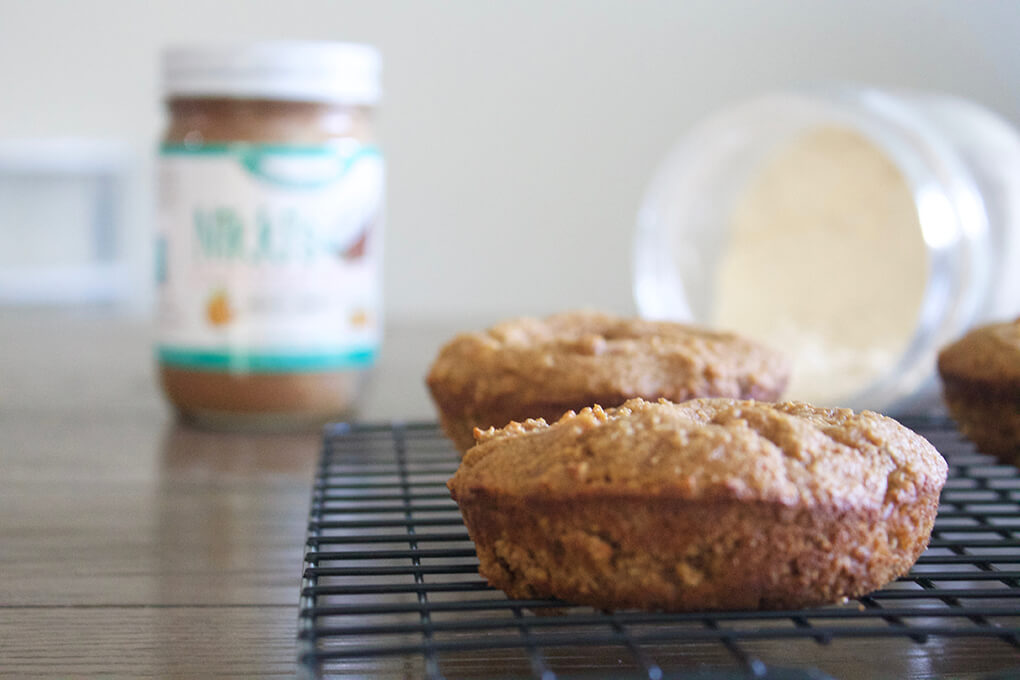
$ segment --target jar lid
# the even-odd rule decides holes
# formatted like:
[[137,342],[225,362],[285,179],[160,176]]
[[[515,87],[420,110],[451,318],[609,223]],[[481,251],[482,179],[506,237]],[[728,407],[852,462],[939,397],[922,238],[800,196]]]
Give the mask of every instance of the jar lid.
[[239,45],[193,46],[172,47],[165,50],[162,57],[164,93],[169,97],[219,97],[324,102],[369,105],[376,104],[380,96],[379,80],[381,60],[378,50],[370,45],[320,41],[271,41]]

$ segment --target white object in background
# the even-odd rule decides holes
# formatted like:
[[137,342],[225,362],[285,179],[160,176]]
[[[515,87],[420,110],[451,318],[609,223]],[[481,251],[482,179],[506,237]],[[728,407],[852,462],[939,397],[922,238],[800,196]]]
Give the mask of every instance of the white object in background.
[[121,302],[128,296],[128,273],[123,251],[121,226],[129,156],[125,146],[114,141],[73,139],[46,139],[42,140],[0,140],[0,304],[31,305],[60,304],[97,304]]

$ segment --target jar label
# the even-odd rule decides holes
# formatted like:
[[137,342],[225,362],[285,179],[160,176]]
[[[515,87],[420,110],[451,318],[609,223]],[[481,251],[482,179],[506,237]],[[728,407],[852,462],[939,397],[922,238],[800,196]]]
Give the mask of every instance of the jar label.
[[159,359],[162,364],[191,369],[236,372],[289,372],[335,370],[362,367],[373,363],[380,340],[380,299],[381,217],[384,189],[384,165],[378,149],[348,139],[335,143],[305,146],[238,143],[195,146],[172,144],[162,146],[160,168],[160,207],[156,271],[159,293]]

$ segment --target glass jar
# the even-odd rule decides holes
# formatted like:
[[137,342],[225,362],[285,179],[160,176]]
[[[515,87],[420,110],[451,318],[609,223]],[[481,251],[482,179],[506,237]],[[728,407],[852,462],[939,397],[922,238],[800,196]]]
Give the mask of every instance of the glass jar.
[[384,186],[383,162],[372,135],[372,114],[379,97],[379,55],[373,47],[352,44],[313,42],[272,42],[230,47],[169,48],[163,56],[164,88],[170,116],[160,153],[160,194],[157,251],[159,374],[164,393],[183,419],[214,427],[274,429],[315,424],[350,414],[367,370],[375,360],[381,336],[381,222]]
[[786,350],[795,363],[788,397],[824,404],[907,412],[929,409],[933,405],[934,359],[938,349],[975,324],[990,319],[1014,318],[1020,310],[1020,137],[1006,122],[971,102],[943,95],[845,87],[773,94],[741,104],[693,128],[670,153],[649,186],[639,212],[634,255],[634,291],[641,314],[729,328]]

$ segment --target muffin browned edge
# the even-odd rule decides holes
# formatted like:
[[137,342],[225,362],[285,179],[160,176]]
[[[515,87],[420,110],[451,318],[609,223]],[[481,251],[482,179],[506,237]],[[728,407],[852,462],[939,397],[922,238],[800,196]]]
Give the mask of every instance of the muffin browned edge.
[[987,381],[973,381],[943,374],[943,398],[949,413],[963,434],[976,445],[979,451],[992,455],[1008,463],[1020,466],[1020,398],[987,389]]
[[[940,350],[937,360],[937,368],[942,384],[943,399],[949,413],[963,434],[975,444],[980,451],[993,455],[1007,463],[1020,466],[1020,385],[1010,380],[997,380],[990,377],[976,377],[966,374],[968,364],[958,352],[965,351],[968,335]],[[971,333],[984,331],[984,326]]]
[[897,508],[885,519],[877,511],[864,513],[827,508],[798,508],[760,502],[717,501],[701,503],[677,499],[619,495],[554,499],[535,497],[508,498],[473,489],[454,494],[478,554],[480,575],[513,598],[555,598],[605,609],[632,608],[669,611],[794,608],[823,604],[866,594],[908,572],[927,544],[936,514],[938,491],[931,487],[921,490],[919,502]]
[[447,484],[476,546],[481,576],[513,598],[555,598],[604,609],[632,608],[671,611],[796,608],[826,604],[864,595],[907,573],[929,543],[945,472],[940,480],[928,474],[916,485],[912,501],[872,508],[841,507],[837,504],[807,507],[771,502],[716,498],[695,500],[630,492],[596,493],[586,490],[552,499],[541,494],[509,495],[470,485],[460,487],[456,474]]
[[473,333],[466,333],[454,337],[443,346],[425,378],[425,384],[439,411],[439,425],[462,455],[476,443],[474,432],[476,428],[503,427],[512,422],[529,419],[542,419],[552,424],[568,411],[577,411],[597,404],[607,408],[619,406],[632,398],[656,399],[664,397],[676,402],[707,396],[728,396],[759,401],[773,401],[780,398],[788,386],[790,375],[788,360],[782,352],[734,333],[730,333],[735,342],[746,343],[757,351],[769,354],[778,366],[770,384],[749,381],[741,386],[740,395],[716,395],[675,385],[665,393],[638,393],[634,391],[613,390],[594,392],[580,392],[570,400],[550,401],[520,400],[519,395],[509,394],[495,400],[479,403],[467,391],[450,389],[435,377],[435,368],[445,351],[461,338]]

